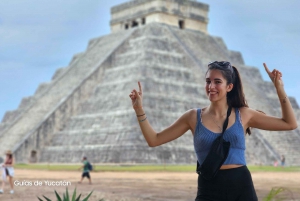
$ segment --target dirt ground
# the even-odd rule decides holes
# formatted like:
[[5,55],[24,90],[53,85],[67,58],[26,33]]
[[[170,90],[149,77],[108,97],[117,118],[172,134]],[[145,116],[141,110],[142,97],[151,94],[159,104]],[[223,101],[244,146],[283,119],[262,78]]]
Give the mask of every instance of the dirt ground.
[[[15,174],[16,185],[14,194],[9,194],[9,186],[6,184],[4,194],[0,194],[0,201],[38,201],[37,196],[41,197],[44,195],[55,201],[54,189],[58,191],[61,196],[65,189],[64,183],[71,193],[77,187],[77,192],[82,194],[82,198],[86,196],[90,191],[94,191],[89,201],[99,201],[102,197],[106,201],[191,201],[195,199],[197,184],[197,173],[170,173],[158,172],[144,173],[122,172],[91,172],[93,185],[89,185],[87,179],[81,184],[77,183],[81,174],[80,172],[69,172],[25,170],[16,169]],[[289,198],[288,200],[300,201],[300,172],[290,172],[273,173],[255,172],[252,176],[259,200],[263,199],[273,187],[284,187],[289,189],[286,194]],[[58,186],[47,185],[45,181],[56,181]],[[40,185],[35,185],[38,181]]]

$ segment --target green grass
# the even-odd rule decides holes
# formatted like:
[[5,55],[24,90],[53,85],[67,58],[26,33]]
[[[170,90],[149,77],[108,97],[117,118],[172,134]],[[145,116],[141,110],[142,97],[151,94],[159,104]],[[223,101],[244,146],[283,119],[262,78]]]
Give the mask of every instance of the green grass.
[[76,165],[70,164],[72,165],[52,164],[16,164],[15,167],[17,169],[22,169],[37,170],[41,170],[58,171],[74,171],[79,170],[77,169],[81,166],[80,164]]
[[[194,165],[132,165],[128,164],[112,165],[106,165],[100,164],[102,165],[93,164],[94,172],[103,171],[130,172],[195,172],[196,168],[196,164]],[[39,170],[60,171],[77,171],[81,164],[17,164],[14,166],[18,169],[26,169]],[[251,172],[300,172],[300,167],[285,167],[285,168],[269,166],[247,166]]]
[[[191,172],[195,171],[196,166],[194,165],[140,165],[129,165],[125,164],[115,165],[106,165],[100,164],[102,165],[93,164],[94,171],[96,172],[101,171],[112,171],[121,172],[125,171],[132,172],[160,172],[164,171],[169,172]],[[83,165],[79,164],[66,164],[68,165],[60,164],[16,164],[15,167],[17,169],[26,169],[39,170],[60,171],[74,171],[78,170],[79,167]]]
[[252,172],[300,172],[300,167],[287,167],[281,168],[283,167],[266,166],[248,166],[248,167],[251,173]]

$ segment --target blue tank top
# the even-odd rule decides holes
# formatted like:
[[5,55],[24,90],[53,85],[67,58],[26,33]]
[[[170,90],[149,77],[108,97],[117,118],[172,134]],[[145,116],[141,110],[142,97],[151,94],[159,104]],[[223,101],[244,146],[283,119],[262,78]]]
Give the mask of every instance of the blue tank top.
[[[225,131],[223,136],[225,140],[231,142],[229,153],[227,158],[223,164],[235,164],[246,165],[245,156],[245,140],[244,131],[243,127],[241,123],[240,112],[237,107],[235,109],[235,114],[236,116],[234,124]],[[218,137],[220,133],[215,133],[206,128],[202,123],[201,114],[201,109],[197,109],[197,122],[195,131],[194,136],[194,147],[199,164],[201,165],[206,157],[211,147],[214,140]]]

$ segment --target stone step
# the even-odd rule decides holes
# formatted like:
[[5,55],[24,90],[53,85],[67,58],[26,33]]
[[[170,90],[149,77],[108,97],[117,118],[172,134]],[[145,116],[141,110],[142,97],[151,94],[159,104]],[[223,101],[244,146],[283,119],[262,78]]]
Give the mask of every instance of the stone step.
[[[135,113],[132,108],[127,114],[121,115],[109,115],[111,111],[104,112],[91,114],[87,115],[78,115],[70,119],[63,129],[67,131],[72,130],[92,129],[96,130],[99,128],[104,128],[111,129],[118,128],[130,125],[137,125],[137,121]],[[148,105],[145,109],[148,119],[154,127],[159,128],[168,126],[172,123],[183,114],[187,110],[183,110],[176,113],[174,109],[169,110],[169,108],[163,110],[159,108],[152,108]]]
[[130,46],[131,44],[133,48],[137,47],[139,44],[142,45],[146,42],[149,41],[158,41],[157,46],[161,46],[161,44],[166,44],[162,42],[167,42],[172,44],[176,43],[176,41],[173,37],[169,37],[165,35],[161,36],[155,35],[140,35],[134,38],[132,38],[129,40]]
[[83,155],[87,156],[90,161],[94,163],[100,163],[104,162],[109,163],[111,162],[116,163],[130,162],[139,163],[162,163],[167,162],[174,161],[174,163],[195,163],[196,159],[193,146],[177,146],[175,150],[170,146],[162,146],[154,148],[147,147],[147,146],[142,144],[133,146],[131,145],[118,145],[114,144],[96,145],[90,145],[84,146],[78,145],[62,147],[63,146],[51,147],[47,147],[42,150],[40,154],[40,162],[50,162],[55,161],[61,163],[68,161],[69,162],[76,162],[80,161]]
[[298,145],[297,147],[298,141],[300,144],[299,136],[297,132],[293,131],[282,131],[278,133],[273,132],[269,131],[263,131],[262,134],[268,141],[271,146],[276,150],[279,155],[283,155],[288,156],[286,160],[286,163],[292,165],[296,165],[300,163],[300,159],[299,157],[300,149]]
[[103,82],[107,82],[113,80],[125,79],[126,78],[132,77],[136,78],[137,75],[141,75],[141,74],[166,80],[174,80],[190,81],[193,76],[193,71],[187,67],[175,67],[157,63],[155,66],[147,64],[143,64],[142,66],[136,65],[128,65],[116,67],[111,68],[106,70],[105,73]]
[[[166,111],[164,112],[176,111],[180,107],[182,112],[194,108],[203,107],[208,105],[208,101],[200,96],[198,99],[195,97],[190,99],[187,97],[181,97],[177,95],[167,97],[162,95],[161,93],[145,93],[148,98],[144,98],[143,103],[144,107],[149,110]],[[96,113],[114,110],[117,109],[123,109],[132,108],[130,98],[129,100],[128,93],[121,98],[118,98],[117,96],[111,96],[111,98],[100,99],[96,99],[88,100],[87,102],[83,103],[81,107],[85,109],[82,109],[87,113]],[[111,100],[119,100],[125,103],[116,103]],[[155,104],[155,100],[157,100],[158,98],[161,102],[161,104]],[[102,106],[105,105],[105,107]]]
[[77,60],[75,61],[71,61],[69,65],[70,66],[64,67],[62,67],[57,69],[52,77],[52,80],[55,80],[60,78],[70,67],[71,65],[72,67],[72,63],[75,63],[80,57],[84,55],[84,53],[81,53],[77,54],[73,56],[73,60]]
[[136,49],[152,49],[164,51],[173,52],[175,51],[174,46],[175,48],[177,44],[176,41],[172,38],[161,37],[153,36],[144,36],[134,39],[130,39],[129,42],[129,48]]
[[[162,79],[154,77],[144,77],[144,76],[139,79],[143,84],[144,82],[144,90],[150,91],[152,90],[171,93],[177,94],[179,93],[178,89],[186,90],[183,92],[188,93],[189,91],[193,91],[195,90],[199,91],[200,94],[205,93],[205,90],[198,85],[197,83],[187,82],[179,80],[166,79]],[[102,83],[98,85],[96,90],[100,90],[104,92],[105,90],[105,94],[110,91],[114,89],[117,91],[121,90],[126,89],[127,84],[132,84],[133,80],[130,78],[123,78],[125,79],[115,80],[108,82]],[[134,83],[136,85],[137,83],[138,82]]]
[[[9,127],[19,116],[21,114],[29,108],[36,100],[36,98],[32,96],[28,97],[23,97],[17,109],[12,111],[7,111],[4,115],[2,121],[2,122],[6,124],[6,127]],[[0,132],[0,136],[4,130],[3,128]]]
[[[186,46],[199,58],[205,58],[205,65],[212,61],[217,61],[221,60],[226,61],[230,61],[230,55],[225,44],[221,45],[220,46],[220,42],[215,39],[215,37],[209,36],[203,33],[200,33],[189,31],[182,32],[181,30],[176,28],[170,27],[171,31],[175,33],[183,44]],[[197,43],[194,42],[197,41]]]
[[146,64],[151,64],[154,59],[155,63],[161,63],[166,65],[177,66],[184,66],[185,62],[184,57],[182,54],[176,53],[174,52],[170,53],[166,51],[154,50],[150,50],[144,49],[146,50],[134,51],[133,53],[133,51],[121,54],[117,54],[115,59],[116,59],[114,63],[115,66],[123,65],[127,65],[133,62],[134,61],[141,61]]
[[122,144],[130,144],[134,145],[137,141],[144,142],[144,137],[139,134],[134,134],[138,128],[130,126],[118,126],[114,128],[94,127],[90,129],[82,130],[77,129],[77,130],[59,132],[54,135],[51,141],[51,146],[70,146],[76,144],[92,145],[103,144],[108,144],[116,142],[120,142]]

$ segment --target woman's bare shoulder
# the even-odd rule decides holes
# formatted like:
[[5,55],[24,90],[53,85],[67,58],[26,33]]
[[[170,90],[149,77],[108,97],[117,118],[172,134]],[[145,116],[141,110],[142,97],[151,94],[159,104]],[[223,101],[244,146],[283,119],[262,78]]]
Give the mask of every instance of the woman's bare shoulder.
[[190,110],[186,111],[184,115],[189,119],[190,119],[197,116],[197,108],[192,108],[194,109],[188,109]]
[[243,123],[247,126],[248,126],[248,121],[249,123],[250,119],[252,119],[255,113],[259,112],[264,113],[264,112],[257,110],[247,107],[243,107],[239,108],[239,109]]
[[193,117],[197,116],[197,113],[198,109],[202,109],[200,108],[193,108],[191,109],[187,111],[186,110],[186,115],[187,113],[189,117]]
[[254,110],[248,107],[240,107],[239,109],[241,113],[246,113],[251,111]]
[[190,129],[192,132],[193,134],[194,132],[194,131],[197,121],[197,112],[198,108],[194,108],[192,109],[191,109],[187,111],[186,112],[186,118],[188,119],[186,119]]
[[248,115],[254,112],[260,112],[264,114],[266,114],[264,112],[256,109],[254,109],[247,107],[243,107],[239,108],[240,112],[243,113],[248,114]]

